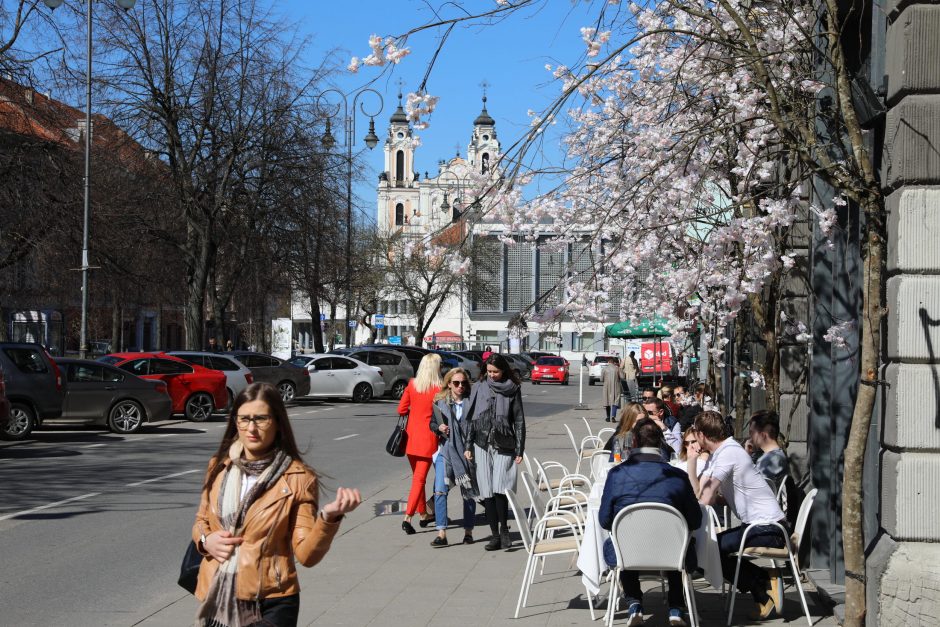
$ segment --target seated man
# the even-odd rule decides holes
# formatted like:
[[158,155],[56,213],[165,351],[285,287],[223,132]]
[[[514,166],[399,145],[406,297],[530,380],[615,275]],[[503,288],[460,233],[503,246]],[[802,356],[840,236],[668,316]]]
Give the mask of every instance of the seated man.
[[651,419],[655,421],[657,425],[662,430],[665,444],[664,451],[667,461],[671,457],[673,453],[678,454],[682,449],[682,435],[679,424],[676,418],[670,415],[663,399],[655,398],[649,399],[643,398],[643,405]]
[[[745,546],[779,548],[785,547],[785,540],[777,527],[766,524],[776,522],[786,525],[785,517],[770,486],[754,465],[742,446],[732,438],[726,436],[725,421],[718,412],[706,411],[697,416],[694,424],[701,449],[711,454],[700,486],[696,471],[697,457],[695,450],[689,449],[689,477],[701,503],[707,505],[717,504],[722,497],[744,524],[717,535],[724,579],[733,581],[737,559],[730,555],[738,551],[745,527],[751,524],[758,525],[749,532]],[[779,593],[779,573],[769,572],[747,560],[742,560],[737,588],[742,592],[750,592],[757,606],[755,613],[751,614],[751,620],[762,620],[768,618],[775,607],[779,613],[782,609]]]
[[[616,513],[628,506],[639,503],[662,503],[676,508],[685,518],[690,530],[698,528],[703,517],[686,473],[671,466],[662,458],[663,429],[648,417],[637,422],[632,431],[634,448],[627,461],[611,469],[607,477],[598,517],[600,525],[610,531]],[[642,593],[637,571],[621,571],[621,583],[628,606],[628,626],[643,625]],[[681,626],[686,624],[682,617],[683,589],[679,571],[667,572],[668,589],[669,625]],[[611,567],[617,564],[612,542],[609,538],[604,544],[604,558]],[[696,563],[694,550],[690,546],[686,559],[686,569],[694,570]]]
[[776,413],[771,411],[759,411],[752,415],[748,427],[750,443],[762,452],[756,463],[757,470],[767,479],[773,482],[776,487],[775,491],[780,488],[781,484],[789,473],[789,463],[786,453],[778,444],[779,430],[779,419]]

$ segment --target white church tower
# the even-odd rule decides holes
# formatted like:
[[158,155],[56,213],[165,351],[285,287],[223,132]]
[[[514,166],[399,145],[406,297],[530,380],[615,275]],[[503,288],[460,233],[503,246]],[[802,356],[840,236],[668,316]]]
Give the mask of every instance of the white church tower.
[[469,163],[477,174],[490,174],[495,161],[498,157],[500,146],[496,136],[495,121],[489,114],[486,108],[487,98],[484,94],[482,98],[483,106],[481,112],[474,121],[474,126],[467,154]]
[[409,225],[412,216],[419,212],[419,192],[414,162],[414,136],[401,102],[402,94],[398,93],[398,107],[389,120],[388,136],[384,144],[385,162],[384,171],[379,175],[378,196],[378,225],[381,233]]

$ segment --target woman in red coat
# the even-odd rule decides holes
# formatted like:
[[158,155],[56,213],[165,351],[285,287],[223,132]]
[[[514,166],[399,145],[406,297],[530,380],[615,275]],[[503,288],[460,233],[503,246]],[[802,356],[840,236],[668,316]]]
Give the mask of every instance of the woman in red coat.
[[413,472],[413,477],[402,528],[408,534],[416,533],[411,521],[416,511],[421,514],[420,526],[425,527],[434,520],[433,516],[428,515],[426,509],[425,486],[428,473],[433,463],[432,458],[438,448],[438,438],[430,429],[430,423],[433,411],[434,397],[440,391],[442,384],[440,373],[441,363],[440,354],[429,353],[422,358],[415,377],[408,384],[401,398],[398,408],[399,415],[408,415],[406,430],[407,438],[405,451]]

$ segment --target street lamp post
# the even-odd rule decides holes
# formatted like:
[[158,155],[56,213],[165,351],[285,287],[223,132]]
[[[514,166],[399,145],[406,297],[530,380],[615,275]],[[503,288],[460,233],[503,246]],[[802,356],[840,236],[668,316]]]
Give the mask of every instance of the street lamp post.
[[[326,115],[326,128],[320,143],[329,151],[336,143],[331,133],[331,121],[342,112],[345,137],[347,174],[346,209],[345,284],[346,289],[345,304],[347,322],[345,333],[345,343],[347,347],[351,345],[352,329],[349,323],[352,319],[351,286],[352,189],[352,151],[355,140],[355,121],[357,103],[362,114],[370,118],[369,132],[363,139],[367,147],[371,150],[377,145],[379,138],[375,135],[374,117],[381,114],[385,104],[380,93],[370,88],[363,88],[353,95],[351,109],[346,94],[336,89],[331,88],[320,93],[315,101],[319,110],[321,101],[327,94],[334,93],[341,99],[342,105],[337,105],[336,110]],[[364,103],[359,102],[359,97],[368,92],[378,98],[378,107],[373,114],[366,111]]]
[[[79,358],[83,359],[87,356],[88,348],[87,328],[88,322],[88,273],[91,268],[89,264],[89,240],[91,177],[90,173],[92,128],[91,119],[92,79],[92,50],[93,34],[92,21],[93,15],[92,0],[87,0],[86,17],[86,94],[84,140],[84,182],[82,260],[81,270],[82,274],[80,338]],[[126,11],[135,6],[137,0],[116,0],[118,5]],[[63,4],[64,0],[42,0],[49,9],[54,10]]]

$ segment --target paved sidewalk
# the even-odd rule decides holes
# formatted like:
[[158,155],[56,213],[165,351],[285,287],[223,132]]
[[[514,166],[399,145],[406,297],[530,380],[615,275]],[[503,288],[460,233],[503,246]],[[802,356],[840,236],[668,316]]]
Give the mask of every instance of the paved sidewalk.
[[[544,575],[537,575],[529,595],[529,606],[523,609],[518,620],[513,620],[526,554],[514,532],[517,548],[510,551],[485,552],[483,546],[488,533],[479,505],[475,545],[458,544],[463,535],[458,523],[448,531],[452,546],[434,550],[428,545],[435,535],[433,525],[411,537],[403,534],[397,509],[408,489],[411,477],[404,460],[400,476],[388,478],[387,484],[348,517],[324,562],[311,569],[299,568],[301,583],[301,625],[513,625],[601,625],[607,588],[603,589],[596,623],[591,621],[583,586],[569,556],[549,557]],[[581,416],[599,413],[567,411],[528,421],[528,450],[530,455],[570,463],[575,459],[563,424],[569,424],[577,437],[586,434]],[[139,624],[153,627],[191,625],[196,606],[194,599],[181,593],[180,599]],[[699,579],[696,586],[701,625],[725,625],[721,595]],[[667,625],[662,597],[656,580],[644,584],[647,625]],[[796,589],[787,588],[784,614],[790,622],[805,623]],[[810,610],[817,626],[832,626],[837,624],[831,615],[823,616],[809,585]],[[738,599],[735,616],[735,625],[753,624],[745,619],[752,606],[748,597]],[[448,500],[451,514],[462,515],[456,489]],[[759,624],[782,625],[787,622],[779,618]],[[626,622],[623,611],[614,625]],[[604,424],[592,417],[595,430]],[[363,452],[364,464],[369,457]]]

